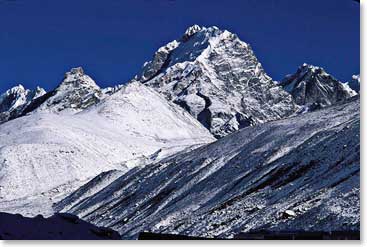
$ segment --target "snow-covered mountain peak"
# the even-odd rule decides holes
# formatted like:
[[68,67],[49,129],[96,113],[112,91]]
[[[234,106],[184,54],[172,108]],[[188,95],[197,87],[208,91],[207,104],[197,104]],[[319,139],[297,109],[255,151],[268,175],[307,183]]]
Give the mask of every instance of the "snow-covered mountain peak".
[[354,80],[358,80],[356,81],[360,82],[360,75],[353,75],[352,78]]
[[212,37],[220,35],[223,32],[225,32],[225,30],[222,30],[215,26],[208,26],[210,27],[200,26],[196,24],[195,24],[189,27],[188,27],[184,33],[183,38],[184,38],[183,41],[185,41],[196,34],[200,32]]
[[2,94],[0,96],[0,103],[1,105],[1,100],[5,100],[4,99],[9,97],[13,97],[18,100],[24,100],[26,99],[28,94],[31,94],[31,92],[35,92],[38,90],[32,91],[30,90],[25,88],[22,84],[19,84],[9,89]]
[[283,88],[292,95],[297,104],[309,108],[319,108],[339,102],[356,95],[356,92],[351,89],[348,85],[339,81],[333,77],[322,68],[304,63],[304,64],[300,66],[294,74],[286,76],[280,83]]
[[47,92],[42,88],[38,87],[34,90],[25,89],[24,85],[19,84],[9,89],[0,96],[0,123],[7,121],[16,117],[34,100],[39,97],[45,94]]
[[34,96],[33,98],[35,99],[40,97],[46,94],[47,92],[42,88],[38,86],[37,86],[35,90],[34,91]]
[[27,94],[31,91],[30,90],[26,90],[23,85],[19,84],[19,85],[13,87],[9,89],[1,95],[0,96],[0,106],[3,106],[0,108],[4,108],[4,109],[0,110],[0,112],[4,111],[5,109],[10,107],[5,106],[5,101],[12,101],[7,103],[7,105],[11,104],[11,107],[14,108],[26,102],[27,98]]
[[187,29],[184,34],[182,39],[179,41],[186,42],[191,38],[197,39],[197,40],[201,39],[209,42],[210,44],[210,41],[214,41],[213,39],[218,39],[235,38],[239,38],[234,34],[227,30],[218,28],[217,26],[211,26],[207,27],[203,26],[199,26],[195,24]]
[[76,67],[78,68],[73,68],[68,72],[65,75],[65,77],[63,81],[59,86],[59,88],[62,86],[66,85],[70,85],[70,84],[74,87],[89,87],[95,89],[100,89],[98,85],[96,84],[92,78],[85,74],[83,69],[80,67]]
[[199,25],[195,24],[193,25],[188,28],[187,29],[184,34],[184,38],[187,39],[189,38],[194,34],[198,32],[202,29]]
[[305,63],[303,63],[299,68],[299,70],[306,72],[310,71],[314,73],[316,72],[316,70],[320,71],[323,69],[321,68],[320,67]]
[[221,43],[224,44],[226,39],[230,41],[236,39],[241,42],[242,46],[247,47],[249,46],[238,39],[237,35],[233,34],[226,30],[221,30],[217,27],[213,26],[209,27],[201,27],[197,25],[193,25],[186,30],[182,38],[177,40],[174,40],[159,48],[153,57],[153,60],[145,63],[142,69],[142,73],[136,77],[141,81],[146,81],[154,77],[157,73],[162,72],[170,66],[188,61],[192,61],[203,62],[203,59],[208,55],[215,51],[216,47]]
[[154,55],[152,60],[145,63],[141,73],[136,77],[139,81],[165,95],[167,99],[172,101],[186,110],[205,126],[217,137],[222,137],[241,128],[258,123],[285,117],[296,111],[296,107],[290,95],[281,88],[277,86],[265,72],[248,44],[240,40],[238,36],[226,30],[222,30],[216,27],[201,27],[195,25],[187,29],[183,39],[175,40],[160,48]]
[[13,87],[8,90],[7,89],[7,93],[12,94],[19,94],[25,92],[26,90],[22,84],[18,84],[18,85]]
[[47,92],[42,88],[38,86],[34,90],[26,89],[22,84],[18,84],[18,85],[11,88],[1,95],[0,96],[0,101],[7,97],[11,96],[16,98],[19,99],[24,99],[28,97],[28,96],[34,99],[43,95]]
[[76,68],[72,68],[69,73],[68,71],[66,74],[70,74],[77,75],[81,76],[84,75],[84,71],[82,67],[74,67]]
[[66,110],[70,110],[74,112],[80,111],[100,101],[103,96],[102,90],[100,88],[94,81],[92,78],[85,74],[82,68],[79,67],[71,69],[71,71],[66,73],[64,79],[54,91],[50,94],[48,98],[37,107],[37,111],[45,111],[58,112]]
[[305,63],[303,65],[298,68],[298,70],[300,74],[311,73],[316,74],[320,74],[324,76],[329,76],[329,74],[321,67],[312,65]]

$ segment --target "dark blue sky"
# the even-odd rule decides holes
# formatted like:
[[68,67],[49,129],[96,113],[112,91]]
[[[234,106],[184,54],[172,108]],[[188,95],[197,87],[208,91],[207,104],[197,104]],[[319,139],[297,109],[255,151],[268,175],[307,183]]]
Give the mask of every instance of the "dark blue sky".
[[138,72],[145,61],[150,59],[157,48],[172,40],[180,37],[188,26],[196,23],[207,26],[214,25],[236,33],[243,41],[250,43],[260,61],[269,75],[278,80],[287,74],[292,73],[304,62],[324,67],[327,71],[342,81],[349,80],[352,74],[359,73],[359,4],[352,0],[199,0],[64,0],[60,1],[38,0],[0,0],[0,93],[17,83],[21,83],[30,88],[40,85],[48,90],[52,89],[62,80],[64,73],[72,67],[80,66],[102,86],[126,82]]

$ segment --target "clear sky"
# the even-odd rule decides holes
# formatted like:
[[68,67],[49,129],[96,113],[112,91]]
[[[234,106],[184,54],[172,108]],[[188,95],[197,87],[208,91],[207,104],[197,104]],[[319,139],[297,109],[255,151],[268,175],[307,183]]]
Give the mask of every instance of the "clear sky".
[[327,71],[342,81],[348,81],[353,74],[359,73],[359,3],[352,0],[192,0],[66,0],[59,1],[38,0],[0,0],[0,93],[20,82],[29,89],[39,85],[49,90],[55,87],[63,78],[64,73],[73,67],[80,66],[102,87],[128,81],[139,71],[145,61],[150,60],[156,49],[174,39],[179,39],[187,27],[196,24],[207,26],[213,25],[234,32],[244,41],[250,44],[269,75],[278,81],[287,74],[292,73],[304,62],[324,67]]

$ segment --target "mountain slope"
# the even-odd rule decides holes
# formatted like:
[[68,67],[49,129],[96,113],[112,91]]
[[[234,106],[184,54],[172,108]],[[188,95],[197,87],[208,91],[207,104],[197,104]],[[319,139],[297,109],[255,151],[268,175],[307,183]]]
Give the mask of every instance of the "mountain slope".
[[351,89],[347,84],[344,84],[325,72],[322,68],[306,64],[301,65],[295,74],[287,76],[280,84],[283,88],[291,94],[298,105],[305,106],[310,108],[323,107],[334,104],[338,102],[341,102],[351,97],[356,95],[356,92]]
[[187,110],[190,114],[196,118],[217,137],[220,138],[241,128],[268,121],[283,118],[288,116],[297,110],[291,96],[281,88],[277,86],[265,72],[255,56],[250,46],[239,39],[235,34],[212,27],[206,28],[195,25],[187,29],[181,40],[175,40],[160,48],[155,54],[152,61],[146,63],[137,79],[146,85],[153,88],[164,95],[170,100]]
[[[137,167],[116,179],[108,180],[106,184],[93,190],[95,182],[85,185],[82,190],[56,204],[55,209],[76,214],[89,222],[115,229],[125,238],[135,238],[142,231],[188,235],[192,236],[229,238],[242,232],[265,230],[272,231],[358,231],[360,222],[359,194],[360,150],[359,130],[360,126],[359,105],[359,98],[353,98],[348,102],[283,120],[275,121],[247,128],[190,152],[183,152],[146,167]],[[84,198],[78,202],[76,194]],[[89,194],[83,197],[83,192],[88,190]]]
[[[62,111],[57,113],[49,110],[59,109],[65,104],[45,104],[52,107],[43,111],[42,105],[35,111],[28,115],[5,123],[0,126],[0,209],[15,213],[19,210],[24,210],[29,214],[35,213],[31,207],[21,209],[17,200],[37,200],[41,197],[51,202],[56,195],[68,193],[75,188],[101,172],[113,169],[126,170],[132,167],[155,161],[181,150],[213,141],[212,135],[198,122],[182,109],[175,105],[168,102],[153,90],[147,88],[136,81],[127,85],[112,95],[103,99],[100,103],[76,114],[70,114]],[[33,209],[42,213],[42,205]]]
[[47,93],[43,88],[38,87],[34,90],[25,89],[22,85],[18,85],[8,90],[1,95],[0,96],[0,124],[14,118],[18,117],[27,106],[33,101]]

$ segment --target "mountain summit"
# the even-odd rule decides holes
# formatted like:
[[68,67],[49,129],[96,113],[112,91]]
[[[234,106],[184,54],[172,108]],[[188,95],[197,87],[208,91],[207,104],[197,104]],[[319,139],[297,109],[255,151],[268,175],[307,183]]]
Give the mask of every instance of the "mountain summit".
[[188,28],[179,40],[175,40],[158,49],[151,61],[145,63],[141,73],[136,77],[139,81],[165,95],[167,99],[179,105],[196,118],[218,138],[222,137],[241,128],[268,121],[286,117],[295,112],[297,107],[290,95],[275,84],[271,78],[267,75],[248,44],[242,41],[234,34],[226,30],[221,30],[216,27],[202,27],[195,25]]
[[289,75],[280,83],[284,88],[287,91],[292,94],[296,103],[299,105],[303,105],[309,107],[322,107],[334,104],[356,95],[356,92],[351,89],[348,85],[339,81],[326,72],[323,68],[311,65],[305,63],[301,66],[298,69],[293,75]]
[[16,117],[34,100],[46,94],[46,91],[42,88],[38,87],[34,90],[25,89],[20,83],[19,85],[12,88],[8,90],[0,96],[0,123],[4,122]]
[[41,103],[37,110],[46,111],[59,112],[65,110],[79,111],[85,109],[90,106],[100,101],[103,95],[101,90],[99,86],[94,82],[92,78],[85,74],[83,69],[81,67],[77,67],[66,73],[63,81],[59,85],[49,96],[45,101]]

